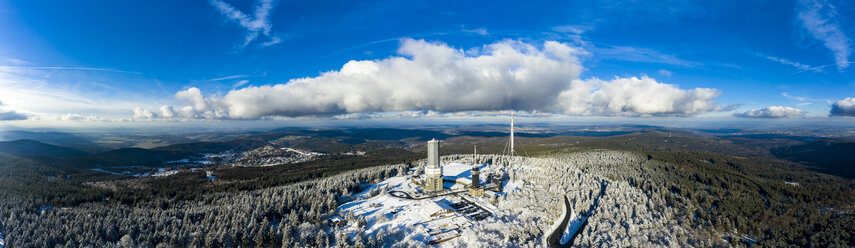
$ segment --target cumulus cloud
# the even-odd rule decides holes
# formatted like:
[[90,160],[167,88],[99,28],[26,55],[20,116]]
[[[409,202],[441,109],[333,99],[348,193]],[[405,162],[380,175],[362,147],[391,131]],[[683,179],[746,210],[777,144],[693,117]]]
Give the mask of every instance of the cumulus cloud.
[[850,54],[849,39],[842,30],[839,21],[836,19],[838,14],[835,7],[823,0],[800,0],[801,9],[798,14],[798,18],[804,28],[815,38],[823,42],[826,48],[832,51],[837,66],[839,70],[843,70],[849,66],[848,58]]
[[264,47],[277,44],[281,42],[281,38],[271,34],[272,24],[270,20],[275,4],[275,0],[261,0],[256,3],[254,7],[254,12],[252,16],[246,14],[230,4],[220,0],[211,0],[210,4],[214,6],[216,10],[230,21],[238,24],[247,32],[241,48],[245,47],[261,35],[269,37],[268,41],[262,43],[261,46]]
[[558,99],[558,105],[564,114],[579,115],[625,115],[656,116],[665,115],[682,116],[699,114],[714,111],[721,111],[722,107],[713,101],[721,94],[719,90],[706,88],[697,88],[688,90],[680,89],[677,85],[661,83],[650,77],[644,76],[642,77],[616,78],[609,81],[605,81],[597,79],[581,80],[574,80],[566,91],[561,92]]
[[849,97],[844,99],[833,102],[831,107],[830,116],[851,116],[855,117],[855,98]]
[[25,120],[28,118],[27,115],[11,110],[9,111],[0,111],[0,121],[8,121],[21,120]]
[[738,117],[753,118],[787,118],[800,117],[805,115],[805,111],[796,108],[781,106],[770,106],[762,109],[754,109],[741,113],[737,113],[734,115]]
[[348,62],[339,70],[324,73],[318,77],[294,79],[285,84],[249,87],[229,92],[220,101],[232,118],[254,118],[271,115],[290,116],[320,115],[363,112],[419,110],[431,110],[447,112],[474,110],[507,109],[519,109],[526,110],[552,107],[559,92],[565,89],[569,80],[578,76],[581,71],[581,66],[576,56],[578,50],[561,43],[549,41],[540,49],[532,45],[517,41],[504,41],[480,47],[474,56],[468,56],[463,50],[455,49],[444,44],[409,39],[403,41],[398,52],[401,56],[395,56],[381,60]]
[[136,118],[167,118],[171,116],[187,118],[223,118],[250,119],[273,116],[297,117],[302,116],[340,116],[338,118],[360,118],[348,113],[399,112],[402,117],[417,117],[465,111],[491,111],[512,109],[537,113],[557,113],[575,115],[622,115],[627,116],[694,115],[723,109],[712,101],[721,94],[718,90],[705,88],[681,89],[676,85],[661,83],[650,77],[615,78],[609,82],[597,79],[581,80],[577,78],[583,69],[577,57],[585,52],[564,43],[549,41],[539,44],[531,44],[519,41],[507,40],[468,50],[456,49],[445,44],[407,39],[402,41],[397,55],[379,60],[349,61],[338,70],[323,73],[319,76],[293,79],[284,84],[253,86],[232,90],[224,95],[205,95],[196,87],[180,91],[174,96],[187,105],[177,112],[161,108],[159,112],[140,109],[134,111]]

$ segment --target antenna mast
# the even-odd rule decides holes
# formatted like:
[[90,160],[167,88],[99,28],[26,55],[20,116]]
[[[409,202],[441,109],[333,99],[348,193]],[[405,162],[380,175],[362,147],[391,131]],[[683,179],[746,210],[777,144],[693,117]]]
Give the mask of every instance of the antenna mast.
[[511,116],[511,120],[510,139],[510,154],[509,167],[511,167],[513,159],[514,149],[514,113],[512,109]]

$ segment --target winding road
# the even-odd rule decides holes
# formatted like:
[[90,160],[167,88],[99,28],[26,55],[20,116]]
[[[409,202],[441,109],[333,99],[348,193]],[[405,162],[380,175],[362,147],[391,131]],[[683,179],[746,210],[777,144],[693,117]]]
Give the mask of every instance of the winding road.
[[568,223],[572,217],[571,210],[572,212],[571,206],[568,199],[566,194],[564,198],[565,208],[565,214],[564,218],[558,228],[553,231],[547,238],[547,242],[549,247],[572,247],[572,241],[565,244],[560,243],[561,238],[564,232],[567,228]]
[[547,245],[552,248],[559,247],[571,247],[575,239],[578,235],[584,229],[588,222],[589,217],[594,214],[594,210],[597,208],[600,198],[605,194],[608,183],[603,181],[601,184],[601,190],[594,202],[590,207],[587,216],[585,216],[583,221],[577,230],[576,229],[567,243],[562,244],[561,239],[565,231],[572,215],[571,212],[571,206],[568,198],[565,194],[565,216],[558,228],[551,233],[547,238]]

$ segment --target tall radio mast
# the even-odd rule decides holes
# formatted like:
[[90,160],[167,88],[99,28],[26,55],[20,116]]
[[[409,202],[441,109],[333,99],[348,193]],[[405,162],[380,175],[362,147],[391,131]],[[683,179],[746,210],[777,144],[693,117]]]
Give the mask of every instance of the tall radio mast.
[[510,138],[510,154],[509,167],[511,167],[513,159],[514,151],[514,114],[512,110],[511,115],[511,119]]

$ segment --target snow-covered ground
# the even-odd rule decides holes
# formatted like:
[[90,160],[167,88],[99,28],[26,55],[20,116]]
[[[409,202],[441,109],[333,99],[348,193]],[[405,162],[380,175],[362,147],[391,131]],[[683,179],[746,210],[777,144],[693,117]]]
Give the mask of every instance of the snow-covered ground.
[[118,172],[110,171],[104,169],[98,168],[88,169],[94,171],[106,173],[116,175],[128,175],[136,177],[159,176],[157,177],[164,176],[168,176],[176,174],[180,171],[176,169],[169,170],[166,168],[160,168],[156,171],[148,171],[140,173],[133,174],[129,171]]
[[584,222],[587,218],[587,216],[579,215],[572,213],[570,221],[568,223],[567,227],[564,231],[560,240],[560,244],[565,244],[570,241],[573,235],[578,232]]
[[0,232],[0,248],[4,248],[5,246],[5,237],[3,232]]
[[[457,213],[450,214],[446,217],[438,217],[432,218],[426,215],[423,209],[433,201],[447,204],[458,202],[473,201],[478,206],[490,212],[494,212],[498,209],[485,200],[469,196],[466,192],[455,195],[449,195],[418,200],[401,198],[390,195],[386,192],[393,190],[413,193],[418,186],[410,182],[407,176],[399,176],[389,178],[377,184],[371,186],[367,189],[354,195],[356,200],[343,204],[337,210],[343,216],[351,215],[356,218],[364,217],[366,224],[364,228],[359,228],[356,223],[350,223],[342,229],[352,234],[363,230],[366,235],[395,232],[406,229],[408,241],[417,241],[424,244],[432,236],[439,237],[454,236],[459,232],[456,227],[468,228],[474,222]],[[463,162],[454,162],[450,163],[443,163],[443,175],[445,179],[455,180],[459,183],[445,183],[446,188],[457,189],[462,189],[471,182],[471,172],[472,164]],[[479,170],[483,171],[488,168],[482,164]],[[427,232],[432,232],[436,235],[431,235]]]
[[216,179],[216,176],[213,175],[213,171],[206,171],[206,178],[207,178],[212,181]]
[[168,170],[165,168],[159,168],[157,172],[155,172],[150,176],[159,177],[168,176],[176,174],[180,171],[176,170]]
[[319,156],[324,155],[323,153],[307,151],[300,150],[292,148],[287,147],[283,147],[279,149],[281,149],[286,151],[293,152],[299,154],[303,156]]

